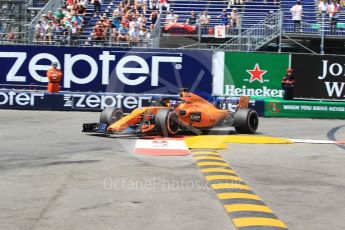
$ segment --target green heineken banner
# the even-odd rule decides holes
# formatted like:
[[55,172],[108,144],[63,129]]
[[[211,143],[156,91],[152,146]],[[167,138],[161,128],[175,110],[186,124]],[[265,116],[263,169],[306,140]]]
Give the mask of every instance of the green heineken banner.
[[264,117],[287,117],[310,118],[330,118],[345,119],[345,102],[331,102],[309,101],[301,101],[293,100],[289,101],[283,100],[271,100],[265,99],[265,108]]
[[231,96],[239,96],[244,95],[266,97],[274,97],[278,98],[283,97],[283,91],[281,88],[281,80],[289,66],[289,54],[280,54],[258,53],[247,53],[225,52],[224,65],[224,94]]

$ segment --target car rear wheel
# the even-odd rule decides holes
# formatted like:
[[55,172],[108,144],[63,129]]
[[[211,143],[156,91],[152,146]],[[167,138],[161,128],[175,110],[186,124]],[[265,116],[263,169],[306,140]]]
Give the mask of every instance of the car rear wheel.
[[241,109],[237,111],[236,111],[234,115],[234,121],[233,125],[238,133],[242,133],[249,134],[255,133],[258,127],[259,122],[258,115],[256,111],[252,109]]
[[162,109],[158,110],[154,120],[156,130],[159,135],[166,136],[171,136],[177,134],[177,133],[179,129],[179,121],[178,114],[173,110],[165,109]]
[[113,123],[117,121],[123,117],[123,113],[122,109],[121,109],[114,107],[107,107],[101,112],[100,119],[100,123],[106,123],[107,125],[111,125]]

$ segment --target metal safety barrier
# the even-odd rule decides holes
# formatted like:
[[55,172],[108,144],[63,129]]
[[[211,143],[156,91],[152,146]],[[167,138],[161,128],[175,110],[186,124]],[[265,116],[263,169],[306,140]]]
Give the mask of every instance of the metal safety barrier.
[[282,15],[281,11],[279,11],[269,15],[263,20],[257,24],[246,30],[242,32],[238,35],[221,45],[216,48],[219,50],[246,51],[254,51],[260,48],[264,45],[271,41],[279,36],[282,31],[282,21],[281,19]]
[[30,44],[34,43],[35,35],[35,27],[38,22],[41,18],[43,14],[47,14],[48,11],[55,11],[63,4],[63,0],[49,0],[47,4],[43,7],[33,20],[29,23],[27,28],[28,34],[27,42]]

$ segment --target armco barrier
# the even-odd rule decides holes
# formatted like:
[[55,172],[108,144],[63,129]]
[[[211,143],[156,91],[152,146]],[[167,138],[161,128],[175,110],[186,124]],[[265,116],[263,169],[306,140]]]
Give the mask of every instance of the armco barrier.
[[40,46],[0,46],[0,87],[13,88],[29,88],[33,89],[36,85],[46,85],[47,81],[46,72],[53,61],[57,61],[63,72],[63,78],[61,85],[63,91],[86,92],[142,93],[163,94],[171,94],[178,93],[180,88],[188,88],[193,92],[208,96],[212,94],[212,51],[201,50],[133,49],[123,49],[88,47],[79,48],[75,47]]
[[329,119],[333,118],[338,119],[345,119],[345,102],[331,102],[309,101],[301,101],[295,100],[287,101],[275,99],[264,99],[265,103],[265,108],[264,117],[284,117],[307,118],[325,118]]
[[164,96],[173,96],[175,95],[143,94],[98,93],[73,93],[65,92],[50,94],[43,91],[28,91],[6,90],[0,90],[0,109],[15,109],[38,110],[72,111],[100,111],[106,107],[112,106],[122,108],[125,112],[129,112],[136,108],[150,105],[153,100],[158,99]]
[[[7,90],[0,90],[0,109],[52,110],[59,111],[100,111],[106,107],[113,106],[121,108],[126,112],[129,112],[136,108],[150,105],[153,100],[158,100],[163,97],[179,97],[176,95],[150,94],[99,93],[84,93],[80,92],[76,93],[68,92],[64,92],[51,94],[44,91],[29,91]],[[345,119],[345,102],[330,102],[308,101],[296,101],[298,100],[286,101],[272,98],[258,99],[252,98],[250,102],[249,107],[254,109],[258,112],[259,116],[270,117],[288,117],[311,118],[334,118]],[[225,109],[234,110],[239,99],[238,97],[234,97],[214,96],[211,100],[217,107]]]
[[[14,109],[37,110],[73,111],[100,111],[107,107],[117,107],[122,109],[126,112],[130,112],[136,108],[150,105],[154,100],[158,100],[163,97],[174,97],[178,98],[178,95],[154,94],[134,94],[112,93],[85,93],[79,92],[75,93],[71,92],[51,93],[47,93],[46,91],[30,91],[8,90],[0,90],[0,109]],[[219,108],[225,109],[234,110],[239,101],[239,97],[226,97],[216,96],[208,99]],[[250,103],[250,107],[256,110],[260,116],[264,116],[264,102],[261,100],[252,100]]]

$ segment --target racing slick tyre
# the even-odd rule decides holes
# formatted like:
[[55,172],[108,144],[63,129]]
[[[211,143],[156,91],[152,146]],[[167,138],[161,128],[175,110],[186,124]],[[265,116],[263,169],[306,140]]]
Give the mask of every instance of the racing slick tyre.
[[101,112],[100,119],[100,123],[107,123],[105,124],[109,125],[117,121],[123,117],[123,111],[121,109],[114,107],[107,107]]
[[166,136],[170,136],[174,135],[178,132],[179,128],[179,120],[178,115],[174,110],[166,109],[160,109],[155,116],[154,122],[156,130],[159,135]]
[[256,111],[252,109],[240,109],[234,113],[234,120],[233,125],[238,133],[242,133],[249,134],[255,133],[258,127],[259,122],[258,117],[258,115]]

